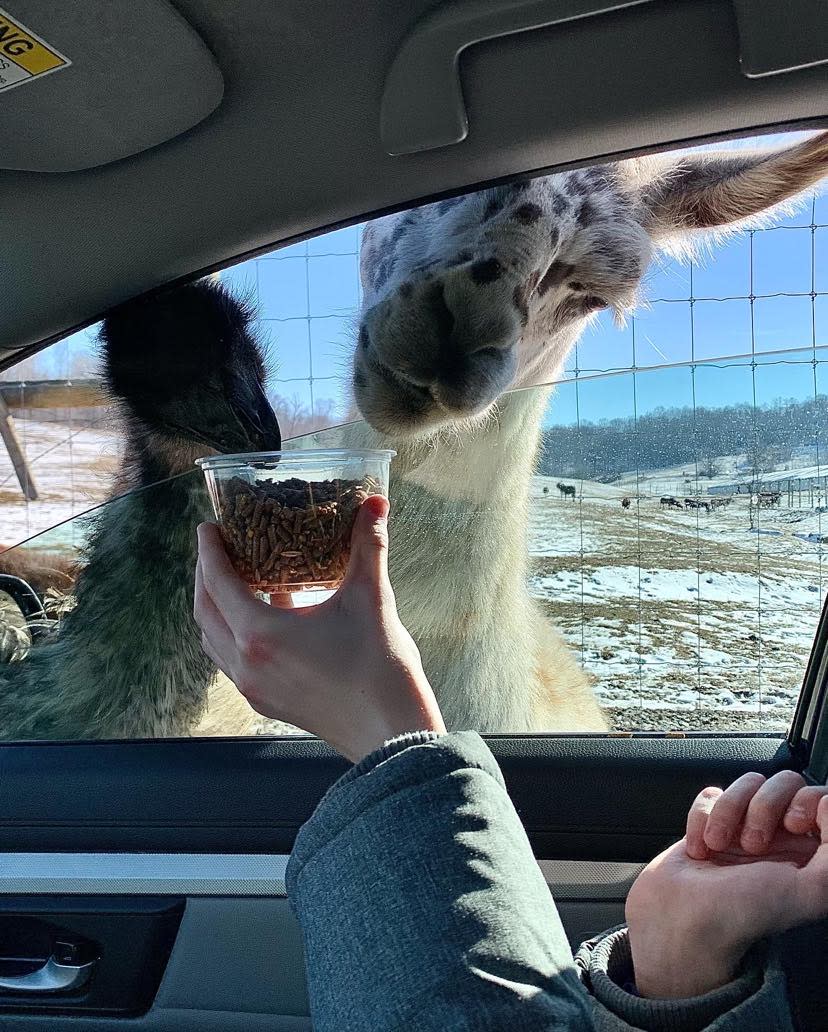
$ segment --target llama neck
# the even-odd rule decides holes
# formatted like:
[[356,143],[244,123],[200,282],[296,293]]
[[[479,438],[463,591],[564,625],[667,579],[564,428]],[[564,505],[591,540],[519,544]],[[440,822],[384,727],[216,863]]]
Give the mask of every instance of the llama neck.
[[[7,684],[0,692],[0,727],[4,736],[21,738],[152,737],[187,733],[201,714],[214,669],[204,655],[192,615],[197,523],[208,516],[208,502],[200,473],[193,472],[111,500],[96,517],[86,552],[86,565],[76,584],[76,606],[64,621],[57,641],[36,649],[18,666],[9,667],[3,677]],[[123,468],[132,484],[146,483],[160,471],[149,468],[138,451],[128,448]]]
[[401,468],[391,481],[391,540],[390,571],[403,621],[418,642],[427,674],[432,677],[448,726],[496,729],[530,727],[535,677],[533,652],[518,643],[533,618],[526,589],[526,540],[530,483],[548,391],[516,392],[502,400],[497,417],[469,437],[440,443],[432,453],[413,457],[403,449]]
[[[392,527],[399,542],[392,550],[392,566],[407,566],[431,569],[432,563],[425,560],[429,548],[438,543],[462,556],[486,555],[490,570],[500,566],[506,581],[515,582],[522,577],[530,483],[540,437],[541,422],[553,387],[544,387],[510,393],[499,401],[496,411],[473,429],[423,442],[392,442],[363,423],[350,425],[345,431],[325,431],[302,440],[308,447],[396,447],[398,454],[392,464],[390,489]],[[463,581],[476,589],[475,579],[468,572]]]
[[[401,605],[420,634],[444,633],[446,608],[480,619],[480,597],[488,597],[493,603],[523,586],[528,497],[546,392],[519,392],[502,400],[497,416],[468,436],[441,441],[428,450],[402,447],[391,482],[392,580],[399,584]],[[449,585],[451,598],[441,596]]]
[[407,483],[416,484],[434,495],[476,506],[492,506],[508,502],[519,505],[528,497],[528,484],[533,471],[540,434],[541,422],[552,388],[536,388],[510,394],[499,401],[495,410],[473,429],[442,438],[438,442],[405,446],[400,449],[401,476]]

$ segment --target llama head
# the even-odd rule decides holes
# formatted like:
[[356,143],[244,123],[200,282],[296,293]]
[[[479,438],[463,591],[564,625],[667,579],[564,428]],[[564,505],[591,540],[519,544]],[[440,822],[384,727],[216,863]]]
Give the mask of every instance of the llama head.
[[744,226],[815,184],[828,170],[828,134],[823,133],[795,146],[770,152],[720,151],[628,160],[497,187],[379,219],[365,227],[361,257],[363,307],[353,369],[354,396],[362,416],[378,430],[399,439],[427,436],[444,427],[474,424],[506,390],[554,380],[589,319],[602,309],[611,308],[619,317],[635,305],[644,272],[656,250],[678,250],[702,236]]
[[111,394],[118,399],[131,423],[133,432],[150,439],[147,451],[161,460],[167,474],[189,470],[195,458],[206,454],[279,449],[281,441],[277,420],[264,394],[264,359],[251,327],[252,311],[213,279],[205,279],[124,304],[105,317],[100,334],[105,380]]

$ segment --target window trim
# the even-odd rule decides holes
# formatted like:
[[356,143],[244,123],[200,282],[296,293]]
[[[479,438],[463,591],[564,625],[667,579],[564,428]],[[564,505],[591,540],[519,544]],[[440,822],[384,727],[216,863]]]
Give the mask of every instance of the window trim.
[[821,783],[828,781],[828,598],[826,598],[820,617],[788,739],[792,752],[805,770],[806,775]]

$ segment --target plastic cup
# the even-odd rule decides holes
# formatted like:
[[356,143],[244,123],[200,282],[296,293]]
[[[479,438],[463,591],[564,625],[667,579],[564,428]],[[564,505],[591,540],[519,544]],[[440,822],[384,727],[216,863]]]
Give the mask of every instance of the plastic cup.
[[373,494],[388,495],[389,466],[394,450],[301,450],[214,456],[196,460],[203,471],[220,531],[233,566],[254,592],[269,596],[291,594],[294,605],[312,604],[325,599],[341,584],[349,561],[351,532],[362,500]]

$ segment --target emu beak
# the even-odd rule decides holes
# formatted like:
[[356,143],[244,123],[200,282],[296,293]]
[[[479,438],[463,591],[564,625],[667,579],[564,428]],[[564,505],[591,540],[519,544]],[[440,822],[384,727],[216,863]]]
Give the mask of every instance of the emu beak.
[[252,402],[239,408],[238,415],[249,437],[254,450],[267,451],[277,451],[281,449],[282,440],[281,433],[277,418],[260,385],[256,384]]

